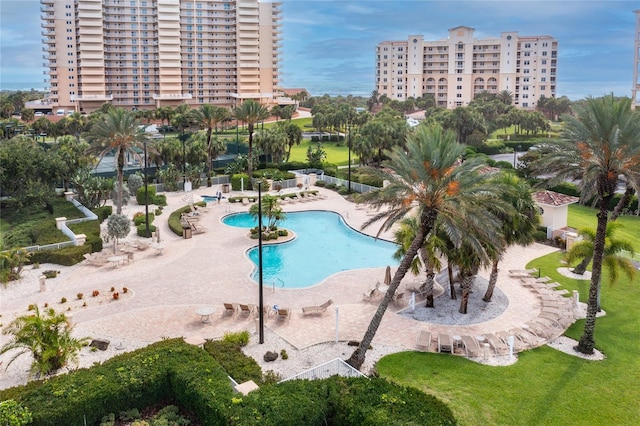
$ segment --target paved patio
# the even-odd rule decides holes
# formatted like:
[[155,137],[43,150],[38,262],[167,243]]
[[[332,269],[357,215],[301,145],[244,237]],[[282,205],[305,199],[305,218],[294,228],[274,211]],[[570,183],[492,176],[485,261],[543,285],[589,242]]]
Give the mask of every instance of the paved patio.
[[[91,266],[84,263],[69,268],[58,267],[62,272],[58,278],[47,280],[47,292],[39,292],[37,279],[32,279],[39,271],[26,271],[24,281],[1,290],[2,323],[8,323],[12,316],[24,314],[29,303],[46,303],[59,309],[58,301],[63,297],[71,300],[80,292],[90,295],[94,289],[128,287],[133,297],[72,310],[77,334],[117,341],[153,342],[166,337],[190,337],[219,338],[229,331],[256,330],[254,317],[224,316],[223,302],[258,304],[258,286],[249,278],[254,265],[244,253],[257,242],[246,237],[246,230],[225,226],[220,222],[223,216],[232,212],[247,211],[248,207],[225,200],[220,204],[210,203],[209,212],[204,213],[200,222],[208,231],[185,240],[169,231],[167,221],[170,213],[183,205],[184,192],[167,193],[168,207],[155,219],[165,248],[160,256],[149,250],[135,253],[135,262],[117,268]],[[296,290],[264,288],[264,306],[277,305],[294,309],[290,321],[282,323],[273,316],[265,318],[265,326],[299,349],[335,340],[335,307],[339,307],[339,340],[357,340],[361,339],[377,306],[363,301],[363,294],[384,277],[384,267],[338,273],[311,288]],[[509,298],[509,306],[500,316],[484,323],[465,326],[436,325],[412,320],[393,313],[401,308],[392,305],[386,314],[373,342],[412,350],[416,348],[416,336],[420,330],[472,336],[509,330],[535,318],[541,313],[542,305],[536,294],[503,271],[497,285]],[[312,210],[331,210],[341,214],[350,225],[357,229],[370,217],[365,209],[360,209],[333,191],[320,189],[327,199],[284,205],[285,211]],[[517,247],[510,249],[501,263],[502,271],[523,268],[527,261],[557,250],[543,245],[535,244],[527,248]],[[335,302],[324,315],[303,316],[301,307],[321,304],[329,298]],[[217,308],[210,323],[203,323],[196,310],[204,305]],[[199,195],[214,195],[219,188],[215,187],[194,190]],[[137,211],[144,211],[143,206],[127,206],[126,213],[130,216]],[[364,231],[374,236],[378,229],[375,225]],[[414,277],[409,273],[403,282],[413,283]],[[11,292],[13,286],[23,286],[19,292]],[[138,239],[133,233],[129,240]],[[481,275],[489,277],[485,270]],[[388,233],[381,236],[390,238]]]

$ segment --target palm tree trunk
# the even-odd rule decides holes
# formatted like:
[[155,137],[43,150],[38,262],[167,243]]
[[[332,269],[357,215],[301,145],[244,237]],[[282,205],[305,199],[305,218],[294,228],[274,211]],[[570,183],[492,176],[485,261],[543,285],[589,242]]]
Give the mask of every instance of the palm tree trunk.
[[117,177],[116,200],[116,213],[120,215],[122,211],[123,195],[123,180],[124,170],[125,154],[124,150],[118,150],[117,169]]
[[483,298],[483,301],[490,302],[497,282],[499,269],[498,270],[498,265],[499,261],[495,260],[493,264],[488,285],[486,292]]
[[450,288],[451,300],[457,300],[457,298],[453,274],[453,268],[451,264],[448,264],[447,269],[448,273],[448,277]]
[[427,279],[425,283],[426,299],[425,307],[434,308],[434,299],[433,295],[434,287],[434,281],[435,273],[432,269],[427,272]]
[[248,181],[248,189],[252,189],[252,183],[253,161],[253,125],[249,124],[248,127],[249,134],[248,143],[248,149],[247,166],[249,178]]
[[593,254],[592,256],[588,256],[583,259],[573,270],[572,272],[579,275],[583,275],[586,271],[588,265],[591,261],[593,257]]
[[211,187],[212,185],[211,176],[212,154],[211,139],[212,129],[208,127],[207,134],[207,166],[205,170],[206,170],[207,180],[207,187]]
[[606,230],[608,219],[608,214],[607,207],[612,197],[612,193],[601,198],[600,202],[599,211],[597,215],[597,225],[594,243],[592,273],[587,308],[584,332],[578,344],[575,348],[579,353],[592,354],[595,345],[594,334],[595,330],[596,316],[598,309],[598,290],[601,276],[604,253]]
[[614,221],[618,218],[622,211],[629,203],[631,199],[635,192],[636,191],[632,188],[628,186],[627,187],[624,194],[621,198],[618,203],[615,207],[609,219],[610,221]]
[[346,362],[356,369],[360,369],[365,359],[366,352],[370,345],[381,322],[385,312],[400,283],[410,268],[411,264],[419,249],[424,243],[425,236],[431,231],[435,222],[437,215],[437,211],[433,210],[424,210],[421,215],[420,226],[416,235],[405,254],[396,271],[385,295],[372,319],[362,340],[357,348]]
[[474,278],[474,275],[465,276],[462,279],[461,283],[462,293],[461,302],[459,310],[459,313],[463,314],[467,314],[468,302],[469,297],[472,283]]

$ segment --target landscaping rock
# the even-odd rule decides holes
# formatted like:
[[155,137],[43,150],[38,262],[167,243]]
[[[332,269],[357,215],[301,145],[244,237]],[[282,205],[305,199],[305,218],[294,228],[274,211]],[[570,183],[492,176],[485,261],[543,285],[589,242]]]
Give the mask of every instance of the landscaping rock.
[[91,347],[95,347],[100,350],[105,351],[108,347],[110,343],[110,341],[101,339],[93,339],[90,344]]
[[270,362],[275,361],[278,357],[279,356],[278,353],[270,351],[266,352],[263,358],[266,362]]

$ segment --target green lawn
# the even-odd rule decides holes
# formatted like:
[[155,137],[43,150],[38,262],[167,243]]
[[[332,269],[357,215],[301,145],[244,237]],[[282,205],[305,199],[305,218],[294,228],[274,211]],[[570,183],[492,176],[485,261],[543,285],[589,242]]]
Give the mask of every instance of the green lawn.
[[[615,286],[603,284],[602,305],[607,315],[597,320],[595,336],[597,348],[603,351],[607,359],[599,362],[587,361],[544,347],[522,353],[517,363],[508,367],[495,367],[483,366],[459,357],[430,353],[405,352],[385,357],[378,364],[378,370],[383,377],[418,388],[437,396],[449,404],[461,425],[485,424],[516,425],[635,425],[640,415],[640,319],[636,306],[640,297],[639,278],[632,284],[624,275]],[[565,278],[555,271],[560,264],[560,252],[531,261],[526,267],[540,267],[543,274],[561,283],[568,290],[578,290],[582,301],[586,300],[589,282]],[[579,222],[595,227],[595,210],[586,211],[582,206],[571,206],[568,222],[574,226]],[[636,234],[640,226],[640,218],[624,217],[627,234]],[[582,319],[572,326],[565,334],[575,339],[580,337],[585,323]],[[607,283],[608,275],[606,269],[603,274],[603,283]]]
[[[322,145],[323,150],[326,152],[327,156],[324,161],[331,164],[339,165],[348,165],[348,150],[346,142],[324,142]],[[312,142],[307,139],[302,141],[300,145],[295,146],[292,148],[290,161],[307,161],[306,153],[308,148],[310,145],[315,149],[317,142]],[[359,157],[352,152],[351,154],[352,164],[357,164]]]
[[[576,229],[589,228],[596,229],[596,210],[592,208],[577,204],[573,204],[569,206],[568,225]],[[635,251],[640,253],[640,219],[636,216],[625,215],[619,217],[616,221],[623,225],[623,228],[616,231],[616,236],[620,238],[623,237],[635,246]]]

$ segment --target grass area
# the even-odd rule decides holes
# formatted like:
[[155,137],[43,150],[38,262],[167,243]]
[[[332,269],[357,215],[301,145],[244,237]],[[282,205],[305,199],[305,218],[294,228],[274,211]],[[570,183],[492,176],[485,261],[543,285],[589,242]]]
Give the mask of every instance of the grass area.
[[[597,229],[596,216],[597,210],[580,204],[573,204],[569,206],[568,223],[569,226],[577,229],[590,228]],[[634,245],[636,253],[640,253],[640,224],[640,219],[636,216],[624,215],[615,220],[623,226],[614,234],[619,238],[624,238]]]
[[[327,156],[324,161],[331,164],[340,165],[348,165],[348,148],[346,142],[339,142],[339,146],[337,142],[326,142],[322,144],[322,149],[326,152]],[[292,147],[290,161],[307,161],[306,153],[309,146],[316,147],[317,142],[312,142],[309,140],[303,140],[300,145]],[[351,154],[352,164],[357,164],[359,157],[352,152]]]
[[[559,352],[545,346],[520,354],[517,364],[506,367],[483,366],[460,357],[431,353],[406,352],[385,357],[378,364],[378,370],[382,376],[405,385],[413,386],[439,397],[448,404],[461,425],[492,424],[529,425],[533,424],[610,425],[635,424],[640,416],[640,359],[637,355],[640,350],[640,317],[637,313],[636,304],[640,297],[640,287],[623,276],[615,286],[603,284],[602,305],[607,315],[597,320],[595,333],[596,347],[606,355],[607,359],[598,362],[588,361]],[[561,253],[557,252],[529,262],[527,268],[540,267],[543,275],[549,276],[570,291],[578,289],[582,301],[586,300],[589,281],[573,280],[560,275],[556,270],[560,265]],[[589,226],[595,226],[595,210],[573,205],[569,213],[569,223],[583,222]],[[566,335],[577,340],[582,334],[585,321],[581,320],[567,330]],[[627,217],[627,235],[640,228],[640,218]],[[608,272],[603,270],[603,283],[608,283]]]

